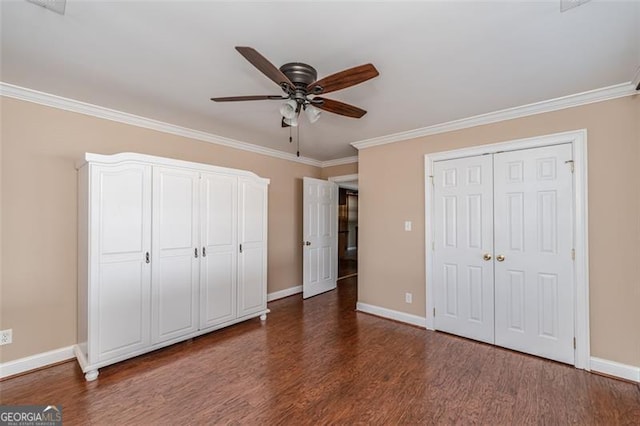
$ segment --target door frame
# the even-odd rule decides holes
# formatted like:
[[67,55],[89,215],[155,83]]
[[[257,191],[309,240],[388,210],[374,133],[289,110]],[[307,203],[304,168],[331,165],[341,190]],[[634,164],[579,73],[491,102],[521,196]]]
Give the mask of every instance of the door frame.
[[574,269],[574,328],[576,343],[574,367],[589,370],[590,350],[588,244],[588,197],[587,174],[587,129],[578,130],[502,142],[428,154],[425,155],[425,216],[426,288],[426,328],[434,331],[434,289],[430,284],[433,280],[433,263],[434,231],[433,214],[434,188],[432,183],[434,162],[465,157],[531,148],[570,143],[572,147],[574,172],[573,177],[573,212],[574,216],[573,243],[575,252]]
[[358,180],[358,175],[357,173],[355,174],[346,175],[330,177],[326,180],[336,183],[339,187],[349,189],[358,189],[350,185],[344,183]]

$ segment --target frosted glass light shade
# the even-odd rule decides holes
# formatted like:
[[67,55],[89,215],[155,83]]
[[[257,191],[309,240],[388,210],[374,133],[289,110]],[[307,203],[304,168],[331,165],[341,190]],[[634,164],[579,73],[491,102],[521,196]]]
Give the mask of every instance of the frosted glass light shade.
[[311,105],[308,105],[305,110],[305,113],[310,123],[314,123],[320,118],[321,112],[319,109]]
[[280,108],[280,112],[282,116],[286,119],[291,119],[295,118],[296,114],[297,102],[293,100],[289,100],[282,104]]

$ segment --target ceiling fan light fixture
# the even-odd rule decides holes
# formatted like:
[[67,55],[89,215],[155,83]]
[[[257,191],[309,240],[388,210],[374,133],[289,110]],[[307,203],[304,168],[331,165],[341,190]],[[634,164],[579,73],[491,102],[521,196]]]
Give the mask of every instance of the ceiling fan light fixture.
[[307,105],[305,109],[305,113],[310,123],[315,123],[320,118],[321,112],[319,109],[311,105]]
[[295,118],[296,116],[297,102],[294,100],[289,100],[285,102],[284,102],[280,108],[280,112],[283,117],[290,120]]

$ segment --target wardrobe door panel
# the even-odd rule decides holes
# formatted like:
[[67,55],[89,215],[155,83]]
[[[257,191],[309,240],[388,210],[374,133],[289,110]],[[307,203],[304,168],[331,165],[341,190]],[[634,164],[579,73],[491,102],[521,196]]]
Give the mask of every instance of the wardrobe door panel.
[[150,250],[151,232],[151,166],[131,164],[116,166],[92,166],[90,195],[91,233],[90,251],[95,254],[91,257],[91,286],[89,290],[89,362],[103,361],[145,348],[150,342],[149,328],[151,271],[146,259]]
[[239,248],[237,241],[237,178],[233,176],[207,173],[202,176],[201,204],[203,256],[201,262],[201,273],[200,304],[201,308],[200,323],[201,328],[211,327],[235,319],[237,311],[237,257]]
[[238,258],[238,316],[242,317],[266,309],[266,260],[267,226],[266,214],[267,210],[267,197],[266,186],[248,179],[239,178],[239,243],[241,247]]
[[152,272],[152,331],[153,343],[158,343],[192,333],[198,329],[198,288],[199,274],[198,265],[200,253],[199,244],[199,173],[186,169],[163,167],[154,167],[153,174],[153,241]]

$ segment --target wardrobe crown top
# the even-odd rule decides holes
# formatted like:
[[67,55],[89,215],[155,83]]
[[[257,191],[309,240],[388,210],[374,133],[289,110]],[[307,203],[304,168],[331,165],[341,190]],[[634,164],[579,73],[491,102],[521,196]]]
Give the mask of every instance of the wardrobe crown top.
[[133,163],[144,164],[152,166],[161,166],[176,167],[192,169],[195,171],[221,173],[249,177],[260,180],[269,185],[270,179],[261,177],[251,171],[218,166],[210,164],[194,162],[131,152],[125,152],[108,155],[92,153],[85,153],[84,158],[75,164],[78,170],[88,164],[111,165],[116,165],[126,163]]

